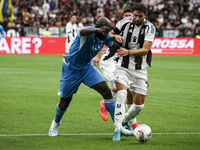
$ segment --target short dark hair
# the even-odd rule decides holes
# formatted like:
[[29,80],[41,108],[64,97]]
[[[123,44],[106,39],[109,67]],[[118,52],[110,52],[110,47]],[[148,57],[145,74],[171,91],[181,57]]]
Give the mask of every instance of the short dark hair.
[[136,11],[144,12],[145,16],[147,13],[147,9],[143,3],[136,3],[133,7],[133,13],[136,9]]
[[125,9],[123,14],[127,13],[128,12],[132,13],[132,10],[128,8],[129,9]]
[[97,19],[96,24],[96,28],[99,28],[105,26],[109,26],[107,27],[111,28],[110,22],[108,18],[104,17],[101,17]]

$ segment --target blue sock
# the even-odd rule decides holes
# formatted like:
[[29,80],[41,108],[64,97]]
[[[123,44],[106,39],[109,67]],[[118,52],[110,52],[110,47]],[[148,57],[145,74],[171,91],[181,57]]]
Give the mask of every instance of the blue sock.
[[64,115],[64,114],[66,110],[65,111],[61,111],[58,105],[60,103],[58,103],[56,107],[56,111],[55,115],[54,120],[56,123],[60,123],[61,120],[63,115]]
[[114,98],[110,99],[104,99],[105,107],[106,109],[110,114],[114,124],[114,120],[115,106],[115,102]]

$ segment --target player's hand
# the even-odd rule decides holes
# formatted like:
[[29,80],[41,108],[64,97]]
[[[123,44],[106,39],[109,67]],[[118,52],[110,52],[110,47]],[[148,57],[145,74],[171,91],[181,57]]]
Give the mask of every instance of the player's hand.
[[104,35],[102,36],[107,36],[107,35],[109,32],[110,28],[108,26],[104,26],[100,28],[99,29],[99,33],[102,33]]
[[117,42],[122,43],[124,39],[122,36],[116,35],[115,34],[115,38]]
[[126,49],[122,47],[119,47],[121,48],[117,50],[117,54],[121,56],[125,56],[129,55],[129,50]]
[[92,60],[94,66],[98,66],[99,64],[99,59],[100,59],[98,55],[96,55]]

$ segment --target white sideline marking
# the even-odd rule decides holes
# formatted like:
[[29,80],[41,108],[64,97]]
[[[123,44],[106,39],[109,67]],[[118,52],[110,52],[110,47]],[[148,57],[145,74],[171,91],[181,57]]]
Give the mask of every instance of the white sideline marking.
[[[78,134],[58,134],[58,136],[78,136],[82,135],[84,136],[99,135],[113,135],[113,133],[80,133]],[[48,134],[0,134],[0,137],[10,137],[25,136],[48,136]],[[157,135],[175,135],[173,134],[180,135],[200,135],[200,132],[190,132],[186,133],[152,133],[154,136],[154,134]]]

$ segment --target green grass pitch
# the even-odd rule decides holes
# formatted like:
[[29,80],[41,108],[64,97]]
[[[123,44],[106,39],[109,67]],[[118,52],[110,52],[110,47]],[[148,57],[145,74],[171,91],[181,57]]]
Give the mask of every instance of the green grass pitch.
[[144,108],[137,118],[141,124],[146,124],[150,126],[153,132],[152,137],[147,143],[139,143],[132,137],[121,137],[121,142],[113,142],[112,139],[114,128],[110,117],[106,122],[101,119],[99,112],[99,103],[102,98],[98,93],[82,84],[77,92],[74,96],[69,108],[63,117],[58,137],[49,137],[47,134],[55,113],[55,107],[59,100],[57,93],[59,86],[59,81],[61,73],[62,55],[0,55],[0,149],[5,150],[51,150],[55,149],[62,150],[137,150],[200,150],[200,56],[165,56],[157,55],[153,56],[152,67],[148,69],[150,85]]

